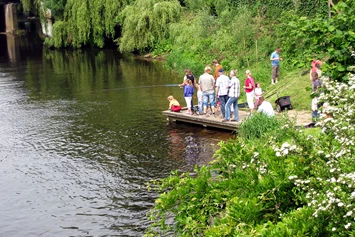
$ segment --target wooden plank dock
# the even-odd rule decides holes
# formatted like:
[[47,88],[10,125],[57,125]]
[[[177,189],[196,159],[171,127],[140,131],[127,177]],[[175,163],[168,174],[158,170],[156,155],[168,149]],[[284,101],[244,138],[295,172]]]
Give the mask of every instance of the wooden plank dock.
[[[181,122],[199,125],[206,127],[216,128],[228,130],[235,130],[239,127],[240,123],[244,118],[248,116],[249,113],[244,111],[239,110],[239,122],[222,122],[221,112],[217,112],[215,117],[213,114],[208,116],[204,115],[198,115],[194,114],[192,115],[186,114],[186,107],[179,112],[173,112],[169,110],[163,111],[163,115],[167,116],[170,122],[177,122],[175,121]],[[232,116],[233,120],[234,116]]]
[[[197,114],[192,115],[186,114],[187,108],[183,108],[180,112],[173,112],[169,110],[163,111],[163,115],[167,116],[168,120],[171,122],[181,122],[193,124],[200,125],[207,128],[217,128],[227,130],[235,130],[239,127],[241,122],[249,115],[249,112],[244,110],[239,109],[239,122],[222,122],[221,112],[216,112],[216,116],[196,115]],[[308,111],[299,111],[291,110],[287,112],[290,119],[296,119],[296,126],[302,127],[307,125],[312,122],[310,112]],[[276,112],[276,116],[280,116],[282,115]],[[230,117],[234,119],[234,116]]]

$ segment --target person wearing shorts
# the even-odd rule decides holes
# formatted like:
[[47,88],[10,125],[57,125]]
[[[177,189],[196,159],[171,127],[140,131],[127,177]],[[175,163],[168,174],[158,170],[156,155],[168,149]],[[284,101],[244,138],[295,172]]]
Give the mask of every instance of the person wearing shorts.
[[206,66],[204,72],[199,78],[199,85],[203,95],[203,113],[206,114],[207,110],[208,100],[210,103],[211,109],[213,114],[215,114],[215,90],[214,92],[215,82],[214,77],[210,74],[211,70],[212,69],[208,66]]
[[280,61],[283,59],[279,56],[280,48],[281,47],[277,47],[275,51],[272,53],[270,58],[272,65],[272,79],[271,84],[273,85],[278,82],[279,75],[280,69]]

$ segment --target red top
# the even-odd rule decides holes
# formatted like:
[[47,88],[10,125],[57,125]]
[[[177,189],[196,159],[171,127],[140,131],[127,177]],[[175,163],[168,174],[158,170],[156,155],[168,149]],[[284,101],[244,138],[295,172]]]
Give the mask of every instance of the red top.
[[319,60],[314,60],[314,62],[313,60],[311,64],[312,68],[312,72],[316,72],[317,70],[316,64],[318,64],[320,67],[322,64],[323,63]]
[[249,93],[253,91],[255,87],[254,79],[250,76],[245,80],[245,86],[248,87],[249,87],[249,84],[253,85],[252,86],[252,88],[250,89],[247,88],[245,89],[247,93]]

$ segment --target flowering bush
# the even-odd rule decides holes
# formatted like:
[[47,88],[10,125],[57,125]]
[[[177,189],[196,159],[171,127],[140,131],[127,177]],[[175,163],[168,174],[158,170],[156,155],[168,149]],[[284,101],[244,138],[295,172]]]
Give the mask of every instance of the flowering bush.
[[335,82],[324,78],[324,90],[320,97],[323,104],[321,120],[317,125],[323,128],[321,132],[309,135],[309,130],[295,130],[292,122],[283,120],[278,126],[273,122],[273,130],[267,132],[261,137],[254,137],[253,140],[240,137],[233,141],[221,142],[221,148],[216,152],[214,161],[210,165],[194,170],[198,174],[193,177],[187,173],[181,174],[175,172],[168,178],[150,183],[161,193],[151,213],[152,226],[147,232],[146,236],[155,236],[163,231],[170,231],[179,236],[318,236],[353,236],[355,224],[355,168],[354,159],[355,121],[355,76],[350,76],[348,84]]
[[348,84],[333,81],[326,78],[324,80],[325,93],[321,94],[320,100],[324,102],[322,114],[323,119],[317,125],[322,126],[325,133],[320,141],[317,141],[318,151],[315,155],[319,165],[311,173],[312,175],[306,179],[294,179],[295,185],[299,185],[305,192],[308,205],[314,209],[313,215],[315,219],[321,217],[329,219],[325,229],[329,231],[328,235],[335,236],[349,236],[354,232],[355,226],[355,206],[354,202],[355,198],[355,167],[354,162],[355,126],[355,76],[351,75]]

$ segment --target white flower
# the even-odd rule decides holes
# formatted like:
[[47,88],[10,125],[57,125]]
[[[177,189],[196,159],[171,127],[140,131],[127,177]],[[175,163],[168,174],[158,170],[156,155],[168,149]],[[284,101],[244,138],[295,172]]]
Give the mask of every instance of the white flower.
[[332,231],[336,231],[336,228],[334,227],[333,226]]
[[284,149],[290,147],[290,144],[286,142],[283,144],[282,143],[281,149]]
[[298,178],[295,174],[294,176],[290,176],[288,177],[290,180]]
[[296,145],[292,145],[289,149],[291,151],[296,150],[297,146],[296,148]]
[[281,153],[280,152],[276,152],[276,156],[279,157],[281,156]]
[[346,230],[347,229],[350,227],[351,223],[348,223],[344,226]]

